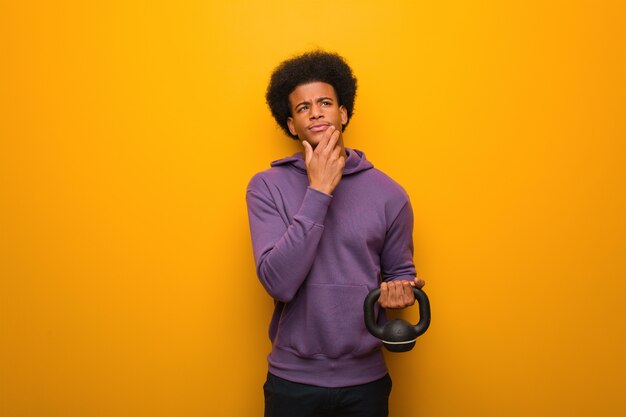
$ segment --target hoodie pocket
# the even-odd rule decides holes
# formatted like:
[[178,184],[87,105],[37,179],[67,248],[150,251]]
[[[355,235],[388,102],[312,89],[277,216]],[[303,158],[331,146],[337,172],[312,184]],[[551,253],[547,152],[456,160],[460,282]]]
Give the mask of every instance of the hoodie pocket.
[[367,287],[361,286],[314,284],[309,284],[301,289],[301,294],[288,305],[280,324],[276,342],[277,346],[296,351],[301,356],[322,356],[332,358],[337,358],[348,355],[353,356],[367,355],[380,346],[380,342],[368,333],[364,326],[363,309],[363,303],[368,291]]

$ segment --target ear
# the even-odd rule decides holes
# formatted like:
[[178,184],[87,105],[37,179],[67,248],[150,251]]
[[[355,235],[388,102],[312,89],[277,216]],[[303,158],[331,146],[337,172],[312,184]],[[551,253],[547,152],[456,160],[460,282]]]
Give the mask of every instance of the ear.
[[348,121],[347,108],[346,110],[345,106],[342,105],[339,107],[342,125],[346,125]]
[[289,130],[292,135],[297,136],[297,134],[294,126],[293,119],[292,117],[288,117],[287,122]]

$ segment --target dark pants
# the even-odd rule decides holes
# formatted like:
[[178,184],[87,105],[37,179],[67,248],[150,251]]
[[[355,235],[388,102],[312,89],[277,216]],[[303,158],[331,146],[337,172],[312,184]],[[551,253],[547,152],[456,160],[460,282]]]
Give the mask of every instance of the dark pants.
[[265,402],[265,417],[388,417],[388,400],[392,385],[391,378],[387,375],[380,379],[367,384],[337,388],[327,388],[291,382],[268,373],[266,382],[264,386]]

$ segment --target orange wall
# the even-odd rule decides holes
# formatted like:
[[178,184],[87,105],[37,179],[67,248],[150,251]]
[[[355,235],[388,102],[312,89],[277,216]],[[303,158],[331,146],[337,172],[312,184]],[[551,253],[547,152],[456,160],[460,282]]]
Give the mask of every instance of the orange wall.
[[374,163],[406,187],[415,209],[416,261],[433,306],[433,323],[412,353],[388,357],[394,380],[392,415],[433,417],[626,416],[626,312],[623,299],[626,285],[626,5],[619,1],[415,2],[342,1],[322,3],[294,1],[81,1],[0,3],[0,402],[0,416],[90,417],[145,416],[260,416],[271,302],[255,279],[243,193],[249,178],[271,160],[294,152],[298,145],[280,134],[264,105],[263,93],[271,70],[281,59],[317,46],[342,53],[357,72],[360,88],[355,117],[345,135],[347,146],[363,149]]

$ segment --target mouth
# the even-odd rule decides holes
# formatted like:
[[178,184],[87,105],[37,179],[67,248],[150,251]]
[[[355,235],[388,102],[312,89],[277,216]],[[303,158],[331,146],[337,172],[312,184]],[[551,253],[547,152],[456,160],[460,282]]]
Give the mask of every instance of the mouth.
[[331,125],[332,124],[325,123],[323,124],[316,124],[308,127],[308,129],[312,131],[313,132],[320,132],[324,131],[330,127]]

